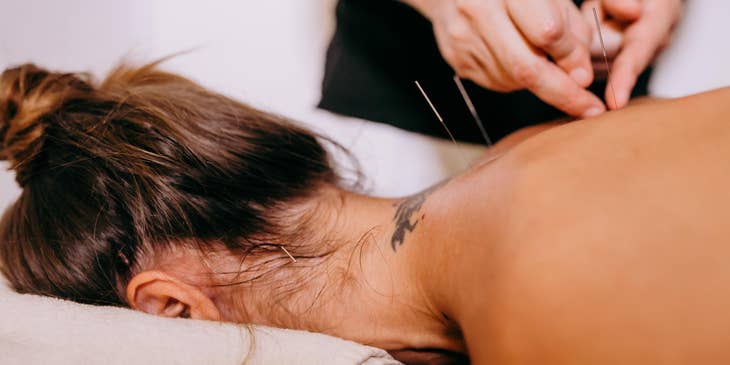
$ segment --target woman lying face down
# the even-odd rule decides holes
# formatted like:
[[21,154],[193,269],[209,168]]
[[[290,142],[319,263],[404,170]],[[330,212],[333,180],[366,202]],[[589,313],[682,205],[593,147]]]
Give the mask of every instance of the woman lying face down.
[[0,266],[15,290],[94,304],[124,306],[160,316],[259,324],[321,332],[387,349],[408,362],[468,355],[473,363],[581,363],[726,362],[730,303],[730,193],[730,89],[677,100],[644,104],[595,119],[519,132],[491,149],[482,161],[465,173],[414,196],[387,200],[355,193],[341,183],[322,144],[330,142],[277,116],[270,115],[205,89],[184,78],[155,69],[155,65],[118,69],[96,86],[82,75],[54,73],[28,65],[4,71],[0,79],[0,151],[15,171],[23,193],[4,215],[0,227]]

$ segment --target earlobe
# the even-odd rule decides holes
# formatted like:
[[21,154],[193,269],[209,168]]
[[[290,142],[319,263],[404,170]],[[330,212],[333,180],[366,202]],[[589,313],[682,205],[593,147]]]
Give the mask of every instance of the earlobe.
[[126,294],[128,302],[133,309],[156,315],[167,317],[189,317],[195,319],[221,321],[220,312],[211,299],[202,292],[199,288],[185,283],[161,271],[151,270],[136,274],[127,286]]

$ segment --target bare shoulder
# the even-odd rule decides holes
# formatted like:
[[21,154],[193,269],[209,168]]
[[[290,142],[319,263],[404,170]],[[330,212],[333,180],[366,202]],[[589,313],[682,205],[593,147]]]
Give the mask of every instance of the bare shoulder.
[[472,266],[458,269],[463,281],[457,315],[475,363],[592,363],[655,362],[675,355],[700,363],[712,354],[716,361],[730,356],[718,339],[727,338],[723,331],[730,326],[730,316],[713,309],[730,306],[730,279],[710,280],[706,278],[729,278],[730,245],[726,244],[730,231],[726,222],[730,217],[730,194],[724,193],[730,181],[730,90],[726,89],[681,99],[648,103],[590,120],[554,128],[520,144],[501,159],[492,174],[504,177],[498,198],[491,200],[497,232],[487,245],[469,244],[470,254],[459,256],[463,266]]

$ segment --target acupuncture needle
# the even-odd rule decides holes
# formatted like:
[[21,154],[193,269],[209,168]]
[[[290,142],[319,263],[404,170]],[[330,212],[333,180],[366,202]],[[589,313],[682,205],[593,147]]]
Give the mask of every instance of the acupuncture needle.
[[614,101],[614,109],[618,106],[615,92],[612,82],[610,65],[608,60],[607,53],[604,41],[596,8],[594,6],[593,11],[594,17],[599,37],[600,42],[602,49],[603,55],[607,70],[608,76],[608,82],[607,80],[608,85],[611,90]]
[[453,135],[441,116],[430,99],[425,91],[416,79],[415,83],[421,93],[427,102],[433,112],[436,116],[439,121],[446,131],[454,145],[460,150],[460,157],[466,168],[469,164],[461,147],[456,141]]
[[460,78],[455,74],[453,78],[462,97],[465,102],[483,137],[488,147],[493,144],[485,129],[481,119],[478,114],[473,103],[468,94]]

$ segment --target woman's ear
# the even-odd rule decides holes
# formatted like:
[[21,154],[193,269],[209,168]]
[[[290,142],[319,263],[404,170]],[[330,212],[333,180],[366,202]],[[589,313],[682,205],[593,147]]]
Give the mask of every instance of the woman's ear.
[[182,282],[164,272],[156,270],[150,270],[135,275],[127,286],[126,294],[128,302],[133,309],[142,311],[150,314],[168,317],[189,317],[195,319],[221,321],[220,312],[211,299],[202,292],[199,288]]

